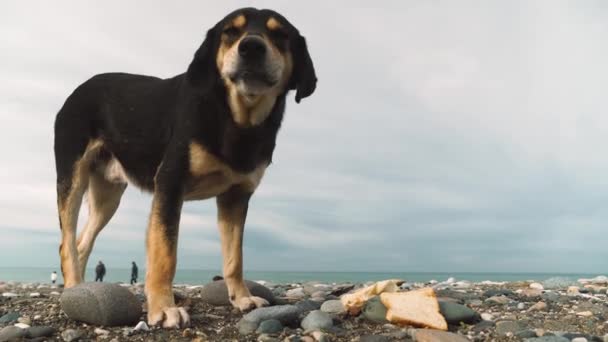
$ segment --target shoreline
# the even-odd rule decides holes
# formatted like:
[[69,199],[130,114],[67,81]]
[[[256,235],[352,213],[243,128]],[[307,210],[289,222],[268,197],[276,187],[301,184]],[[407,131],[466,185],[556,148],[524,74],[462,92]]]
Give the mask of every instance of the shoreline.
[[[294,322],[284,323],[278,332],[268,333],[243,330],[244,315],[228,306],[209,304],[209,298],[215,298],[213,292],[214,284],[174,284],[174,291],[183,305],[188,307],[192,323],[191,328],[169,330],[153,328],[149,331],[133,331],[134,326],[104,327],[83,324],[67,319],[58,302],[63,288],[42,283],[0,282],[0,320],[9,313],[17,312],[18,320],[32,326],[50,327],[56,330],[49,340],[66,340],[60,336],[69,330],[78,331],[84,339],[115,341],[131,340],[135,341],[162,340],[195,341],[316,341],[422,341],[423,332],[415,327],[390,323],[377,318],[376,307],[366,307],[360,315],[354,316],[338,309],[327,309],[338,302],[343,291],[355,291],[371,283],[318,282],[276,283],[265,281],[256,282],[268,288],[276,302],[276,306],[296,306],[306,308]],[[509,282],[486,281],[472,282],[452,278],[444,281],[406,282],[400,286],[400,291],[412,291],[424,288],[433,288],[442,309],[456,312],[441,312],[449,323],[448,336],[473,341],[568,341],[576,342],[593,341],[608,341],[608,277],[597,276],[589,279],[570,279],[557,277],[538,282],[529,280]],[[317,310],[331,316],[331,328],[308,331],[300,326],[310,312]],[[144,304],[143,284],[124,284],[120,286],[127,288]],[[18,323],[14,321],[9,323],[0,323],[0,330]],[[461,321],[454,321],[459,314]],[[145,313],[139,318],[145,321]],[[16,296],[5,296],[9,292]]]

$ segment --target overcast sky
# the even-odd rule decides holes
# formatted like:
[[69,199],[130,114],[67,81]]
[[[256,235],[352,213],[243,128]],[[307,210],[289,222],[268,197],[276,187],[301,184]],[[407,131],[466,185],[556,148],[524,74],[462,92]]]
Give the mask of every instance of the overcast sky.
[[[606,272],[608,261],[608,121],[608,3],[601,1],[345,1],[251,2],[165,1],[14,1],[0,3],[0,266],[57,266],[60,235],[56,210],[52,127],[55,115],[72,89],[96,73],[118,71],[169,77],[184,72],[207,29],[233,9],[250,5],[278,10],[305,34],[319,79],[317,92],[297,105],[291,94],[272,164],[251,202],[245,237],[245,268],[251,270],[285,270]],[[116,215],[98,239],[91,260],[103,259],[111,267],[128,267],[131,259],[144,263],[144,237],[152,197],[130,186]],[[221,268],[219,241],[215,220],[215,200],[185,204],[181,225],[178,268]]]

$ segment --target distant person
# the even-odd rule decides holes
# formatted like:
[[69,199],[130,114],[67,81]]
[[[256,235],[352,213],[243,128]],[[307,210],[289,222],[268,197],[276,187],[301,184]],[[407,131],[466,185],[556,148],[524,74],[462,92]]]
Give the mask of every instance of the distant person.
[[51,280],[52,284],[55,284],[58,276],[57,275],[56,271],[53,271],[51,274]]
[[97,266],[96,267],[95,272],[96,270],[96,276],[95,281],[98,281],[103,282],[103,277],[104,277],[106,273],[106,269],[105,266],[102,261],[99,261]]
[[132,285],[137,282],[138,274],[138,268],[135,262],[133,260],[132,264],[131,273],[131,282],[130,280],[131,285]]
[[215,275],[212,279],[212,281],[216,281],[223,280],[223,277],[218,275]]

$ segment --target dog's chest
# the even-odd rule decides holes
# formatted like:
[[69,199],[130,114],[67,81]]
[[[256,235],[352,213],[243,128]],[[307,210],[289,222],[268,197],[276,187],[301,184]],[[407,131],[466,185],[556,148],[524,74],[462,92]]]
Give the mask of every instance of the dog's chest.
[[189,147],[189,176],[186,184],[185,195],[185,200],[198,200],[210,198],[218,195],[226,191],[231,187],[237,185],[244,187],[248,191],[253,192],[259,184],[267,166],[265,163],[255,168],[252,172],[246,173],[240,173],[235,171],[217,158],[198,143],[191,143]]

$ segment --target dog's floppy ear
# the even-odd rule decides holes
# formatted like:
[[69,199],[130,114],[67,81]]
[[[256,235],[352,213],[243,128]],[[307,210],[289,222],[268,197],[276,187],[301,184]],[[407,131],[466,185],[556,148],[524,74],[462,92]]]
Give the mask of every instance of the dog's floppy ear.
[[205,40],[196,52],[193,59],[188,68],[186,75],[189,82],[194,86],[201,89],[206,92],[212,88],[214,84],[219,78],[219,73],[217,69],[215,58],[216,52],[218,48],[218,39],[217,26],[208,30]]
[[301,99],[309,96],[315,91],[317,79],[315,72],[314,66],[308,51],[306,42],[304,37],[299,35],[294,39],[292,47],[292,54],[294,62],[293,70],[289,85],[289,89],[296,89],[295,101],[299,103]]

